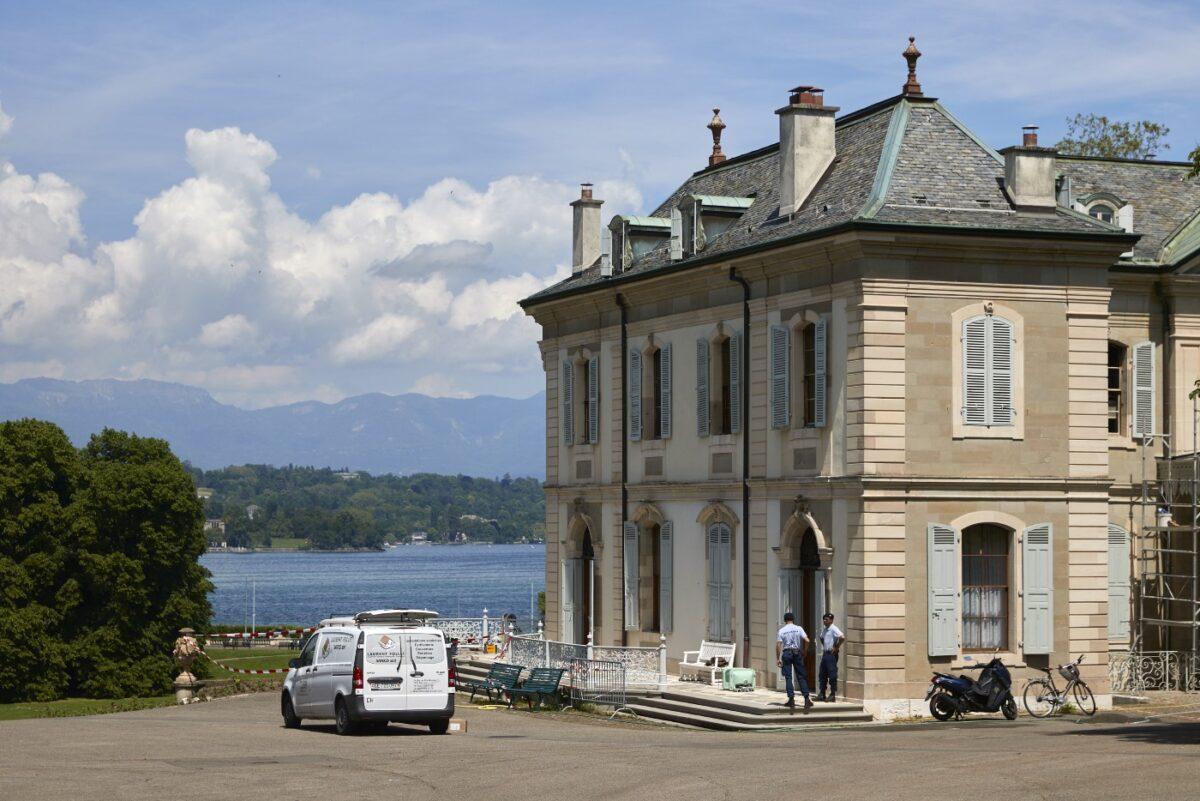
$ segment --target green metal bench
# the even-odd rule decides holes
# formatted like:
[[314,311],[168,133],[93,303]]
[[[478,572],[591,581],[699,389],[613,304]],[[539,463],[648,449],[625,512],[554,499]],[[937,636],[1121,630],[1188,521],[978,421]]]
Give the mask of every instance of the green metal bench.
[[541,706],[545,701],[552,701],[557,709],[561,709],[561,702],[559,694],[559,686],[565,670],[561,668],[532,668],[528,679],[519,687],[508,690],[510,709],[518,698],[523,698],[527,700],[531,711],[535,705]]
[[524,668],[519,665],[495,662],[490,667],[484,680],[473,682],[468,681],[459,683],[458,687],[462,689],[469,689],[472,702],[476,692],[484,691],[489,701],[503,697],[504,693],[508,692],[517,687]]

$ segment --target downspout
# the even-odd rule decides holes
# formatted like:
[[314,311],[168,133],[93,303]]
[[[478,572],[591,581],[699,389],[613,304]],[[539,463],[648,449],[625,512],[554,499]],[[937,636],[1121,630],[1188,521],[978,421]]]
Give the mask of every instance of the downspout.
[[750,286],[746,280],[737,274],[736,268],[730,267],[729,279],[741,285],[743,293],[743,326],[741,367],[742,449],[742,520],[743,606],[743,621],[742,666],[747,668],[750,664],[750,513],[749,509],[750,491],[749,485],[750,415],[749,369],[750,355]]
[[[624,548],[624,525],[628,519],[628,491],[627,487],[628,465],[628,441],[626,405],[628,401],[627,318],[627,309],[622,295],[617,292],[615,299],[620,315],[621,410],[621,471],[620,475],[621,487],[621,540]],[[621,640],[622,646],[627,645],[627,632],[625,616],[625,605],[623,601],[621,605],[622,613]],[[629,578],[624,575],[626,560],[622,559],[623,587]]]
[[[1173,311],[1172,301],[1166,290],[1164,283],[1161,279],[1156,286],[1160,299],[1161,306],[1162,370],[1161,392],[1162,423],[1161,432],[1163,436],[1162,443],[1166,443],[1171,431],[1172,408],[1171,395],[1171,365],[1172,357],[1171,338]],[[1172,442],[1168,453],[1160,443],[1160,455],[1165,456],[1174,456],[1181,448]]]

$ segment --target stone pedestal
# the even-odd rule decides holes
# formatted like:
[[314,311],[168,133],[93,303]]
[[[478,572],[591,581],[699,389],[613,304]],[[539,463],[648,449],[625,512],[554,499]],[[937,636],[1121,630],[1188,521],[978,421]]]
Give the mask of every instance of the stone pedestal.
[[187,704],[197,700],[196,696],[196,692],[199,687],[199,683],[194,675],[188,672],[183,672],[175,680],[173,684],[176,699],[178,704]]

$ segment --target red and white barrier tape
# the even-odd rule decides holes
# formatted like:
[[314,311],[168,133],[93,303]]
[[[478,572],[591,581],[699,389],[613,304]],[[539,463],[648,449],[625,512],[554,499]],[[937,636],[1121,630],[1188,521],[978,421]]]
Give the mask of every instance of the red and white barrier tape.
[[283,674],[289,672],[290,668],[260,669],[248,669],[231,667],[216,660],[203,651],[201,652],[210,662],[227,671],[240,674],[260,675],[279,674]]
[[215,633],[195,635],[199,638],[214,639],[243,639],[264,638],[276,636],[288,636],[298,634],[305,634],[315,631],[317,627],[309,627],[300,629],[286,629],[273,631],[259,632],[248,632]]

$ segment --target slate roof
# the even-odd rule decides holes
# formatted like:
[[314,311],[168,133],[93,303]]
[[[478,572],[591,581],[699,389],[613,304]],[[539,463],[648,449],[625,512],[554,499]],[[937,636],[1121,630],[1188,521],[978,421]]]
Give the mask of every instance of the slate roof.
[[[1108,193],[1133,206],[1133,228],[1141,237],[1134,247],[1134,261],[1157,263],[1162,260],[1164,246],[1171,242],[1174,234],[1200,210],[1200,179],[1187,179],[1191,165],[1187,163],[1095,158],[1059,155],[1057,162],[1058,172],[1071,178],[1073,196],[1080,199],[1096,193]],[[1174,262],[1183,252],[1167,253],[1167,262]]]
[[[684,260],[671,262],[668,241],[636,260],[619,278],[708,262],[743,251],[759,249],[850,224],[937,227],[974,231],[1121,237],[1127,235],[1117,227],[1061,207],[1053,213],[1028,213],[1015,211],[1003,190],[1004,159],[980,140],[933,99],[915,99],[898,96],[840,118],[835,127],[836,159],[799,211],[789,219],[778,217],[779,143],[736,157],[692,175],[649,216],[669,219],[671,210],[686,195],[754,196],[754,202],[728,230],[709,241],[703,251]],[[524,306],[611,280],[600,275],[598,263],[521,301]]]

